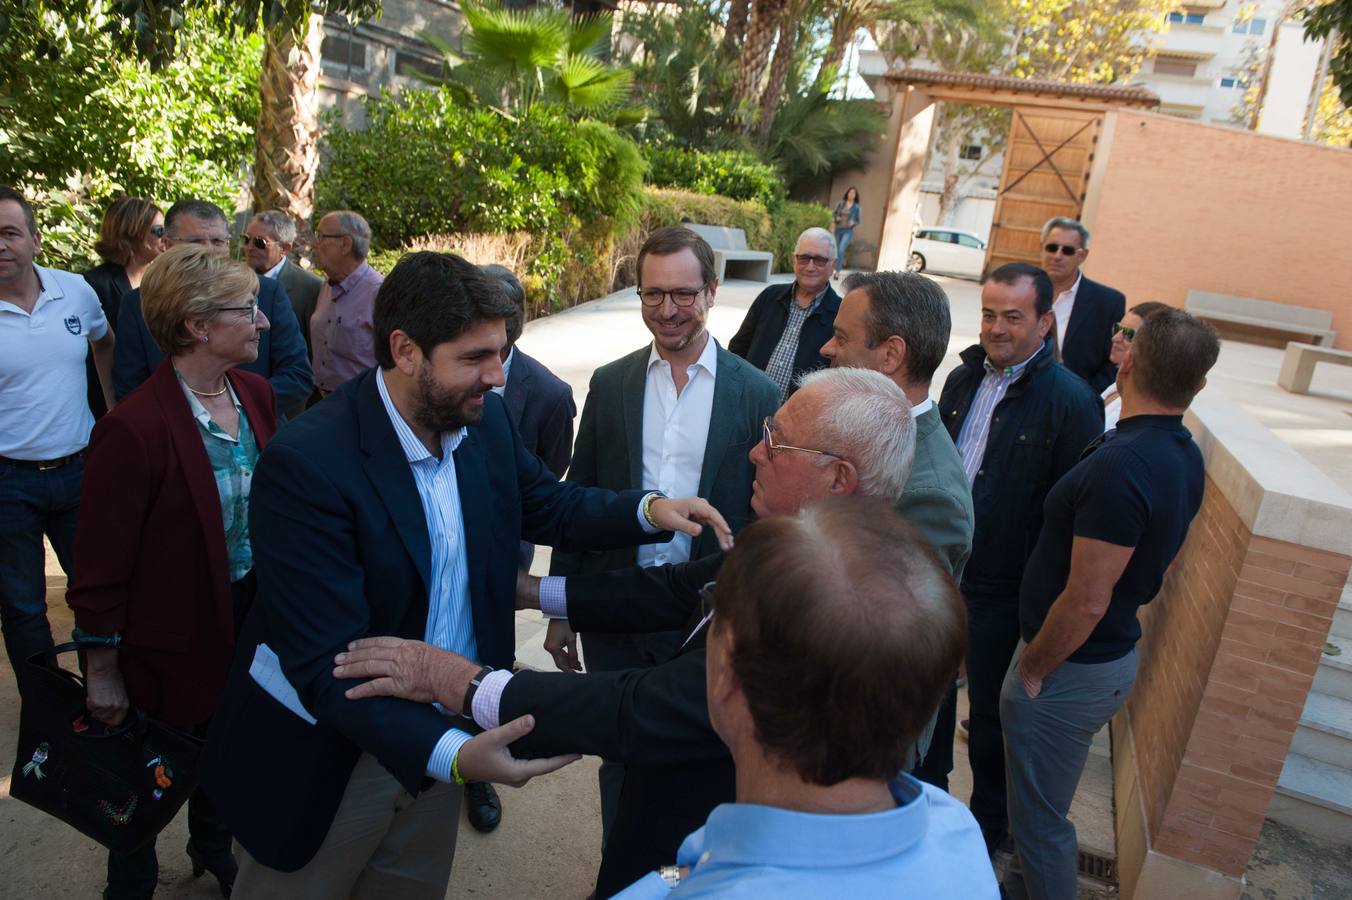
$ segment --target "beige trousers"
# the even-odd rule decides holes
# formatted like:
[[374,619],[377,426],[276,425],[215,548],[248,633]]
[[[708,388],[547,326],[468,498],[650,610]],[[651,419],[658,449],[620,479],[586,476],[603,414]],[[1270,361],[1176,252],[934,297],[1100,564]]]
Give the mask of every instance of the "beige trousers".
[[264,866],[238,846],[239,870],[233,893],[234,900],[329,900],[339,898],[380,898],[384,900],[439,900],[446,894],[455,849],[462,794],[461,788],[441,782],[413,797],[369,754],[360,756],[323,843],[311,861],[295,872],[281,872]]

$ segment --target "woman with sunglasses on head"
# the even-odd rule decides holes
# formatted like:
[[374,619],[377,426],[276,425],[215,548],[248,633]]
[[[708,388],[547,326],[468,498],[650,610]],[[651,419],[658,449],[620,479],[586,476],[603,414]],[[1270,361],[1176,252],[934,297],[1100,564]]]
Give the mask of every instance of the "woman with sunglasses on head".
[[[146,268],[163,250],[164,214],[153,202],[141,198],[123,197],[114,201],[105,213],[94,249],[103,260],[100,265],[83,273],[83,277],[95,291],[108,322],[116,324],[122,296],[139,286]],[[88,365],[90,386],[89,399],[91,410],[97,420],[107,411],[91,361]]]
[[[248,266],[192,243],[170,248],[147,268],[140,290],[145,324],[166,357],[142,388],[129,395],[95,426],[88,450],[75,546],[75,570],[66,599],[75,613],[75,638],[103,645],[85,652],[87,703],[92,719],[109,728],[119,726],[132,710],[204,737],[224,685],[238,630],[255,592],[247,518],[251,477],[260,452],[275,432],[277,417],[273,389],[263,377],[234,367],[256,359],[261,334],[270,324],[257,305],[258,278]],[[199,788],[189,799],[187,850],[196,876],[210,870],[228,897],[237,869],[228,832]],[[159,871],[153,844],[132,855],[109,854],[107,898],[150,897]]]
[[[1109,358],[1113,365],[1119,368],[1130,352],[1131,344],[1136,332],[1146,319],[1158,312],[1171,309],[1170,305],[1157,301],[1146,301],[1131,308],[1114,327]],[[1115,382],[1103,390],[1102,395],[1105,406],[1105,432],[1116,427],[1120,415],[1121,405],[1121,398]]]

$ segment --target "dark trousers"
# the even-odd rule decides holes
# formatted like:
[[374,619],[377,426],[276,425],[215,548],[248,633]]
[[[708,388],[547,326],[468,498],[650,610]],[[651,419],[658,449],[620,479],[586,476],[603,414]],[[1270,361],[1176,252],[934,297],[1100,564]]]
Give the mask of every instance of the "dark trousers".
[[1005,776],[1005,751],[999,711],[1001,687],[1019,639],[1018,600],[1016,596],[997,596],[967,593],[969,643],[966,663],[970,709],[969,720],[969,757],[974,788],[969,806],[991,848],[1004,837],[1008,822]]
[[[644,634],[587,633],[581,637],[585,665],[588,672],[612,671],[653,667],[671,658],[679,648],[686,635],[682,630]],[[625,776],[625,767],[622,763],[604,759],[598,771],[598,780],[602,820],[602,849],[606,846],[616,817]]]
[[[106,900],[143,900],[152,896],[157,885],[158,867],[155,841],[135,853],[126,855],[109,852],[107,866],[107,883]],[[188,827],[190,843],[203,859],[209,862],[229,856],[232,851],[232,836],[200,785],[190,796],[188,802]],[[252,570],[231,585],[235,627],[238,634],[251,607],[256,590],[256,578]],[[188,730],[197,737],[206,738],[210,724],[209,720]]]
[[24,678],[23,661],[32,655],[54,646],[47,616],[44,535],[48,537],[65,573],[71,573],[83,464],[83,457],[54,469],[41,471],[0,461],[0,626],[3,630],[5,647],[22,696]]
[[939,706],[934,733],[928,751],[911,773],[916,778],[947,792],[949,788],[949,776],[953,768],[953,752],[956,724],[957,685],[955,681]]

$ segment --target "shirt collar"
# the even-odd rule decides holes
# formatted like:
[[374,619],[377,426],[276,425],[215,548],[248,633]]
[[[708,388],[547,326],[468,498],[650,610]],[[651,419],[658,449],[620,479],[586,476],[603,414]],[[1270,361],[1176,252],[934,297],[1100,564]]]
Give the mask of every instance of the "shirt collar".
[[[209,412],[188,386],[180,372],[175,368],[175,375],[186,398],[194,419],[199,425],[224,439],[232,441],[238,440],[219,428],[214,426]],[[227,377],[226,387],[236,408],[241,415],[245,414],[242,405]]]
[[373,271],[369,263],[363,260],[347,277],[336,283],[329,279],[329,283],[333,286],[333,291],[345,293],[351,290],[359,281],[364,280],[369,272]]
[[[710,334],[701,355],[694,363],[687,367],[688,374],[694,374],[693,370],[701,368],[712,377],[716,377],[717,359],[717,346],[715,338]],[[668,362],[659,355],[655,341],[651,347],[646,371],[651,371],[656,364]]]
[[261,274],[265,277],[274,278],[278,278],[286,263],[286,257],[284,256],[277,264],[267,271]]
[[430,459],[434,462],[443,462],[448,459],[467,435],[467,428],[463,426],[455,432],[441,432],[442,459],[438,460],[426,448],[414,433],[393,403],[387,388],[382,369],[377,368],[377,385],[379,395],[392,424],[406,459],[410,464]]
[[934,407],[934,401],[927,396],[926,399],[912,406],[911,411],[912,418],[916,419]]
[[769,866],[802,869],[842,868],[863,865],[906,853],[923,839],[929,826],[929,800],[918,781],[905,773],[888,784],[897,807],[882,812],[850,815],[813,814],[754,804],[721,804],[711,813],[704,827],[690,836],[682,848],[682,863],[690,850],[694,850],[698,863],[713,866],[721,864]]
[[[811,314],[820,304],[830,287],[829,281],[821,291],[816,294],[810,304],[803,310],[807,314]],[[788,296],[789,303],[794,306],[798,306],[796,298],[797,296],[797,284],[796,280],[792,284],[792,288]]]
[[1083,279],[1083,272],[1079,271],[1076,279],[1071,287],[1057,296],[1055,300],[1060,300],[1063,298],[1069,298],[1073,300],[1077,295],[1078,289]]
[[1020,376],[1028,365],[1035,359],[1045,346],[1045,342],[1039,344],[1032,354],[1025,360],[1013,366],[1007,366],[1002,369],[997,368],[991,364],[988,357],[984,359],[983,364],[986,372],[1000,374],[1016,378]]

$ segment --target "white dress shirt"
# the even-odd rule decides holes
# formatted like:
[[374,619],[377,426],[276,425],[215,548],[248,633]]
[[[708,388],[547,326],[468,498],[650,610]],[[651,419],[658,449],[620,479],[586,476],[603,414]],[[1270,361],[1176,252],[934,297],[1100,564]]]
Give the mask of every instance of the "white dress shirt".
[[[713,405],[717,346],[710,335],[698,360],[686,369],[688,382],[678,394],[669,363],[660,356],[655,345],[650,353],[645,384],[642,441],[642,486],[659,490],[671,497],[686,497],[698,494]],[[637,563],[643,567],[684,562],[690,558],[691,537],[679,532],[670,542],[640,546],[637,551]]]
[[1080,272],[1071,287],[1057,296],[1054,301],[1052,307],[1056,323],[1056,338],[1058,351],[1063,348],[1065,334],[1070,322],[1078,289],[1083,277]]

